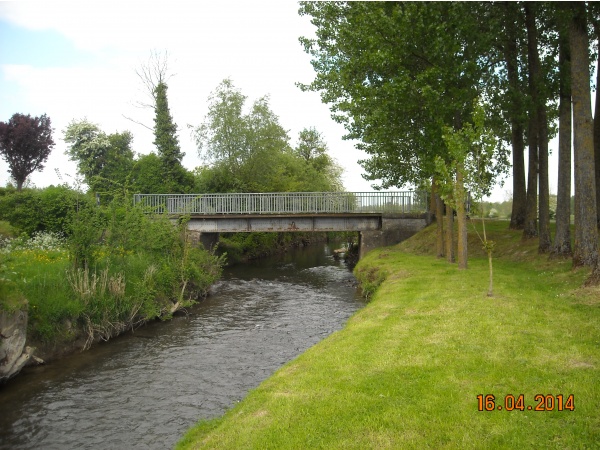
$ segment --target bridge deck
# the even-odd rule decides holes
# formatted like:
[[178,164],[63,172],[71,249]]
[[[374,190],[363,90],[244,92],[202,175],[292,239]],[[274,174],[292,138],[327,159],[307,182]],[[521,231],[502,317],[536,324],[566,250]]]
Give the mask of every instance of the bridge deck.
[[342,231],[372,231],[382,229],[382,218],[380,214],[331,214],[327,215],[321,214],[297,214],[295,215],[224,215],[214,216],[192,215],[187,225],[188,229],[208,233],[255,232],[289,232]]

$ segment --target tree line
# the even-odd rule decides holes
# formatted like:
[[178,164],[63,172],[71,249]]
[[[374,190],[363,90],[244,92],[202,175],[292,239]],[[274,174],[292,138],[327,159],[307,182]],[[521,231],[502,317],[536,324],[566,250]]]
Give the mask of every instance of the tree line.
[[[573,265],[595,267],[598,263],[598,229],[600,222],[600,150],[600,99],[596,96],[595,121],[591,109],[591,65],[595,62],[600,34],[600,7],[595,2],[300,2],[299,15],[308,16],[316,29],[316,37],[299,39],[312,60],[316,76],[311,83],[299,85],[303,90],[319,92],[323,102],[330,104],[333,119],[345,125],[348,134],[369,157],[361,162],[367,179],[379,182],[379,187],[428,186],[433,194],[438,225],[438,255],[454,260],[452,209],[457,209],[459,241],[467,228],[462,196],[468,190],[484,196],[498,177],[510,171],[513,179],[513,205],[510,228],[523,230],[523,239],[539,238],[539,252],[573,258]],[[558,132],[559,140],[558,193],[554,242],[550,233],[548,143]],[[571,161],[574,160],[575,232],[573,249],[570,234]],[[458,264],[466,269],[466,241],[459,246]],[[446,231],[441,220],[444,206],[445,202]],[[525,155],[529,166],[525,172]]]
[[[155,148],[149,153],[136,155],[132,148],[134,136],[129,130],[107,134],[98,125],[84,118],[72,120],[63,132],[63,139],[68,145],[66,153],[77,165],[77,172],[90,193],[96,193],[103,203],[108,203],[117,192],[140,193],[251,192],[302,191],[333,191],[342,189],[341,177],[342,169],[328,153],[328,147],[321,133],[314,127],[304,128],[299,134],[296,145],[292,145],[290,137],[269,105],[269,96],[263,96],[248,106],[246,96],[228,79],[220,83],[208,99],[208,113],[201,124],[196,126],[188,125],[204,164],[190,171],[182,165],[183,153],[180,148],[177,126],[169,109],[166,66],[154,59],[155,65],[145,66],[139,73],[151,96],[154,119],[153,131]],[[46,115],[35,117],[16,114],[7,123],[0,122],[0,151],[9,165],[11,175],[19,192],[29,175],[36,170],[41,170],[54,145],[50,120]]]

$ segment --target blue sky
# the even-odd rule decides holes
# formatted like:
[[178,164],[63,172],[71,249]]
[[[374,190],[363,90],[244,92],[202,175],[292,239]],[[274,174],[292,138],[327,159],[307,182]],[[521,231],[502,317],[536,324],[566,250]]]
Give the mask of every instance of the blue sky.
[[34,64],[38,67],[69,66],[81,64],[94,57],[90,53],[77,49],[71,41],[57,31],[52,29],[38,30],[30,30],[5,20],[0,19],[0,65],[9,64]]

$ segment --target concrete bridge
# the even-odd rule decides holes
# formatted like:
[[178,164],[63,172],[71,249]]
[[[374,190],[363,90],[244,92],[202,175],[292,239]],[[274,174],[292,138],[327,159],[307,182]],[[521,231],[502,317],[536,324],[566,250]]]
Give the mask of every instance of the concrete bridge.
[[189,216],[188,229],[200,233],[200,240],[207,247],[212,247],[218,240],[219,233],[247,232],[307,232],[352,231],[359,232],[359,253],[361,257],[373,248],[398,243],[416,233],[430,223],[427,193],[422,191],[390,192],[255,193],[199,194],[135,194],[134,203],[157,213],[166,213],[176,220],[182,216]]

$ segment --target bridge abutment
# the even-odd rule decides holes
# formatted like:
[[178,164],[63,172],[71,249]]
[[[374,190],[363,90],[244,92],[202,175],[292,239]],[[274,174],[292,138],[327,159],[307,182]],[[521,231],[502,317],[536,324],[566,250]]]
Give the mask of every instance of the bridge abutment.
[[219,233],[211,232],[200,232],[199,235],[199,242],[203,245],[206,250],[211,251],[216,247],[219,241]]
[[381,229],[374,231],[361,231],[359,234],[359,258],[362,259],[367,253],[375,248],[394,245],[399,243],[409,238],[428,225],[432,221],[429,213],[413,216],[412,218],[406,215],[382,215],[382,219]]

